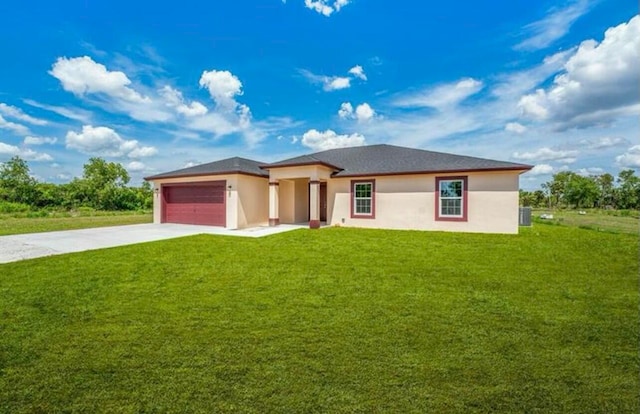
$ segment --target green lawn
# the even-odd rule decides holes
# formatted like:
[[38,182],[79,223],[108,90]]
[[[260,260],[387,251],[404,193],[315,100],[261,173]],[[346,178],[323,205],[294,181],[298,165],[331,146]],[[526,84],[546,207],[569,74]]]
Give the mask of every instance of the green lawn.
[[100,227],[135,224],[148,223],[152,223],[152,217],[151,213],[146,213],[128,212],[126,213],[115,213],[100,215],[69,217],[22,217],[0,216],[0,236],[4,235],[32,233],[65,230]]
[[445,412],[571,413],[575,412],[638,413],[639,340],[638,237],[568,227],[536,225],[515,236],[329,228],[315,231],[300,230],[255,240],[205,235],[0,265],[0,412],[15,413],[51,412],[241,412],[245,413],[354,412],[406,413]]
[[[627,215],[621,215],[621,212],[592,209],[586,210],[584,215],[579,214],[579,210],[554,210],[536,209],[533,213],[535,223],[540,224],[552,224],[565,226],[578,227],[599,231],[623,233],[640,235],[640,221],[638,216],[640,212],[636,211],[627,211]],[[539,218],[540,214],[553,214],[554,218],[550,220],[544,220]]]

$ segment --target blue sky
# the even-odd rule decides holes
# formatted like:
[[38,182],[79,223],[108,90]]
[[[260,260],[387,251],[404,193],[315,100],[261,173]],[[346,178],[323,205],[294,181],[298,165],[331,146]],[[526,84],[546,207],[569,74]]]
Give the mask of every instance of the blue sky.
[[82,166],[92,155],[123,163],[138,184],[143,176],[237,155],[266,162],[340,146],[386,143],[531,164],[536,168],[521,177],[521,187],[533,189],[559,171],[570,169],[584,174],[617,173],[623,168],[640,168],[639,122],[640,26],[637,5],[627,0],[511,2],[484,1],[434,2],[363,0],[272,0],[221,2],[80,1],[4,2],[0,9],[0,163],[17,154],[28,160],[34,176],[43,181],[64,182],[82,174]]

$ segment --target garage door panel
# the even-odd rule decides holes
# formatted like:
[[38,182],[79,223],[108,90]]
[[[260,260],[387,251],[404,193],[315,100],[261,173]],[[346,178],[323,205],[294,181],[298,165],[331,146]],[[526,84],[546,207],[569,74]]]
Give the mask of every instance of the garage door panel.
[[164,207],[165,207],[164,222],[172,223],[193,224],[199,224],[219,226],[226,226],[226,207],[225,192],[226,182],[222,181],[208,183],[193,185],[167,186],[163,187]]

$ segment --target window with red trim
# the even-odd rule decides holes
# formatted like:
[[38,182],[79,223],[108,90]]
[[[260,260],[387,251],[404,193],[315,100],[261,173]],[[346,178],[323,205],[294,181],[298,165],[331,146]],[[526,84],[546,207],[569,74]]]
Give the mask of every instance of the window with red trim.
[[375,218],[375,180],[355,180],[351,182],[351,218]]
[[467,221],[467,177],[436,177],[436,220],[449,221]]

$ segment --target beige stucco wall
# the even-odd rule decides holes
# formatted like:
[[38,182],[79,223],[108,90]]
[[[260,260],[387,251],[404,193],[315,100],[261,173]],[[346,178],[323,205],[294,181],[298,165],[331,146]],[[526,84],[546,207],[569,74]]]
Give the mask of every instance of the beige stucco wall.
[[295,185],[294,181],[288,180],[279,180],[279,217],[280,223],[286,224],[295,223]]
[[308,190],[308,179],[300,178],[302,179],[283,179],[279,180],[278,193],[279,191],[279,217],[280,223],[287,224],[299,223],[308,221],[309,217]]
[[[495,233],[518,233],[518,203],[519,173],[510,172],[496,172],[452,174],[391,176],[368,177],[376,180],[375,208],[375,218],[350,218],[350,187],[352,178],[331,179],[328,183],[328,212],[329,224],[358,227],[476,232]],[[468,176],[468,220],[464,222],[435,221],[435,176],[462,176]]]
[[269,194],[268,179],[244,175],[238,175],[238,228],[244,228],[259,225],[264,225],[268,224],[268,210]]
[[325,180],[329,179],[333,171],[332,169],[322,165],[304,165],[302,166],[286,167],[269,169],[270,179],[273,182],[280,180],[304,178],[308,180]]
[[296,223],[305,222],[309,220],[309,184],[307,179],[295,179],[294,210],[295,210],[294,217]]
[[268,179],[238,174],[229,174],[227,175],[218,175],[191,177],[170,178],[153,181],[153,187],[160,189],[154,192],[154,223],[161,223],[161,192],[160,188],[162,184],[183,183],[189,183],[225,180],[227,188],[225,193],[226,201],[226,228],[233,229],[268,223]]
[[[376,180],[375,208],[375,219],[355,218],[350,217],[350,187],[352,178],[327,179],[327,211],[328,224],[359,227],[499,233],[518,233],[518,201],[519,173],[508,171],[459,174],[436,174],[365,177],[358,180],[372,178]],[[230,189],[226,190],[227,228],[233,229],[268,223],[269,190],[268,179],[235,174],[166,179],[153,181],[154,187],[159,189],[161,184],[225,180]],[[272,170],[272,180],[278,181],[280,223],[293,223],[306,222],[309,216],[308,205],[308,179],[326,179],[330,170],[320,166],[304,166]],[[461,222],[435,221],[435,177],[466,175],[468,179],[468,221]],[[154,196],[154,223],[160,223],[161,213],[161,194],[159,190]],[[287,174],[274,174],[280,178],[273,179],[274,172],[283,171]]]

